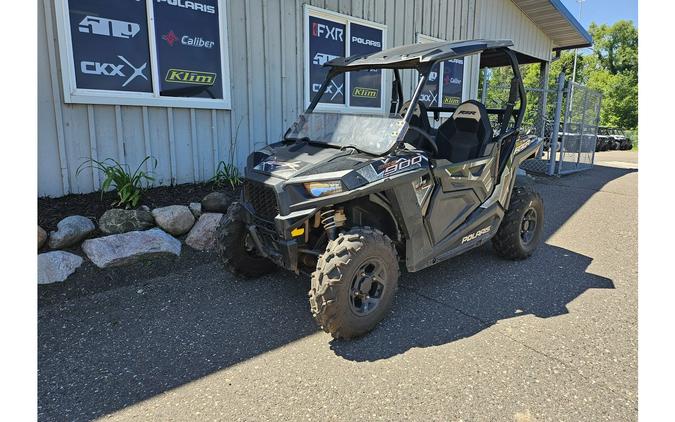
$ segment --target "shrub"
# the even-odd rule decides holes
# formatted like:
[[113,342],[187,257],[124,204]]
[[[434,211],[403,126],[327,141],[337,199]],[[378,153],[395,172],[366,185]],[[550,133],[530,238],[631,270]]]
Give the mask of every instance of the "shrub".
[[148,183],[154,181],[152,173],[141,170],[141,168],[149,159],[153,164],[153,169],[157,167],[157,160],[153,157],[147,155],[132,174],[129,166],[120,164],[119,162],[111,158],[101,161],[89,159],[82,163],[77,170],[78,175],[83,170],[87,168],[100,171],[105,176],[101,186],[101,198],[108,189],[116,189],[118,200],[110,204],[115,207],[136,208],[141,198],[143,190],[147,187]]
[[241,183],[241,179],[238,168],[234,164],[230,163],[225,163],[224,161],[220,161],[215,174],[209,181],[214,183],[216,187],[220,188],[228,184],[233,188]]

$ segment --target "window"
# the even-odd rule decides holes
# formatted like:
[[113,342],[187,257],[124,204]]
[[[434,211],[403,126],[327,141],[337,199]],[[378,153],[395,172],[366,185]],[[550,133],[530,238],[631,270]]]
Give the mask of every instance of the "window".
[[[465,58],[457,58],[438,63],[433,67],[422,93],[420,99],[427,107],[432,106],[442,107],[443,106],[456,106],[469,97],[465,95],[465,86],[468,79],[466,72]],[[445,41],[440,39],[431,37],[423,34],[418,34],[417,39],[419,43],[430,42]]]
[[201,0],[195,1],[173,0],[56,0],[58,33],[63,78],[64,102],[71,103],[137,105],[203,108],[230,108],[228,43],[224,0]]
[[[304,98],[306,107],[310,104],[311,100],[322,84],[328,72],[328,67],[322,67],[324,63],[337,57],[376,52],[384,49],[386,45],[386,26],[341,14],[305,5],[304,13],[305,55],[304,61],[305,77]],[[345,73],[334,78],[316,107],[316,111],[384,112],[385,107],[384,103],[385,81],[380,69]]]

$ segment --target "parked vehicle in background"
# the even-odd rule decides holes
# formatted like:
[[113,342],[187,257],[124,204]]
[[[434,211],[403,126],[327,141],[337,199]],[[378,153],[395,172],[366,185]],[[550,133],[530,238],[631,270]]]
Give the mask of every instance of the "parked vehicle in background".
[[600,126],[598,129],[598,142],[596,146],[596,151],[617,150],[630,150],[633,146],[632,140],[627,137],[623,129],[614,127]]

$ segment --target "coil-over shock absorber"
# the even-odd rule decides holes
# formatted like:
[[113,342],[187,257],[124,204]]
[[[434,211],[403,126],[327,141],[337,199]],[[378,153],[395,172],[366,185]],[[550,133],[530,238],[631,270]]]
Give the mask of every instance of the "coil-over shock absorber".
[[323,226],[327,234],[329,240],[334,240],[336,237],[336,229],[337,227],[335,219],[335,210],[331,207],[321,211],[320,216],[321,223]]

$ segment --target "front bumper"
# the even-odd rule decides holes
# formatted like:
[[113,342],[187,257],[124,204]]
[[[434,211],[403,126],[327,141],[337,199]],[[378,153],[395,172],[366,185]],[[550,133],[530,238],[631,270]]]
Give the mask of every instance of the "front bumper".
[[[279,266],[294,272],[299,272],[298,257],[301,249],[306,247],[306,238],[309,228],[308,220],[317,210],[312,209],[295,212],[286,216],[277,215],[272,222],[258,217],[250,203],[243,200],[238,208],[238,215],[233,216],[245,224],[260,254],[269,259]],[[293,230],[301,227],[305,229],[303,235],[295,237],[290,234]]]

